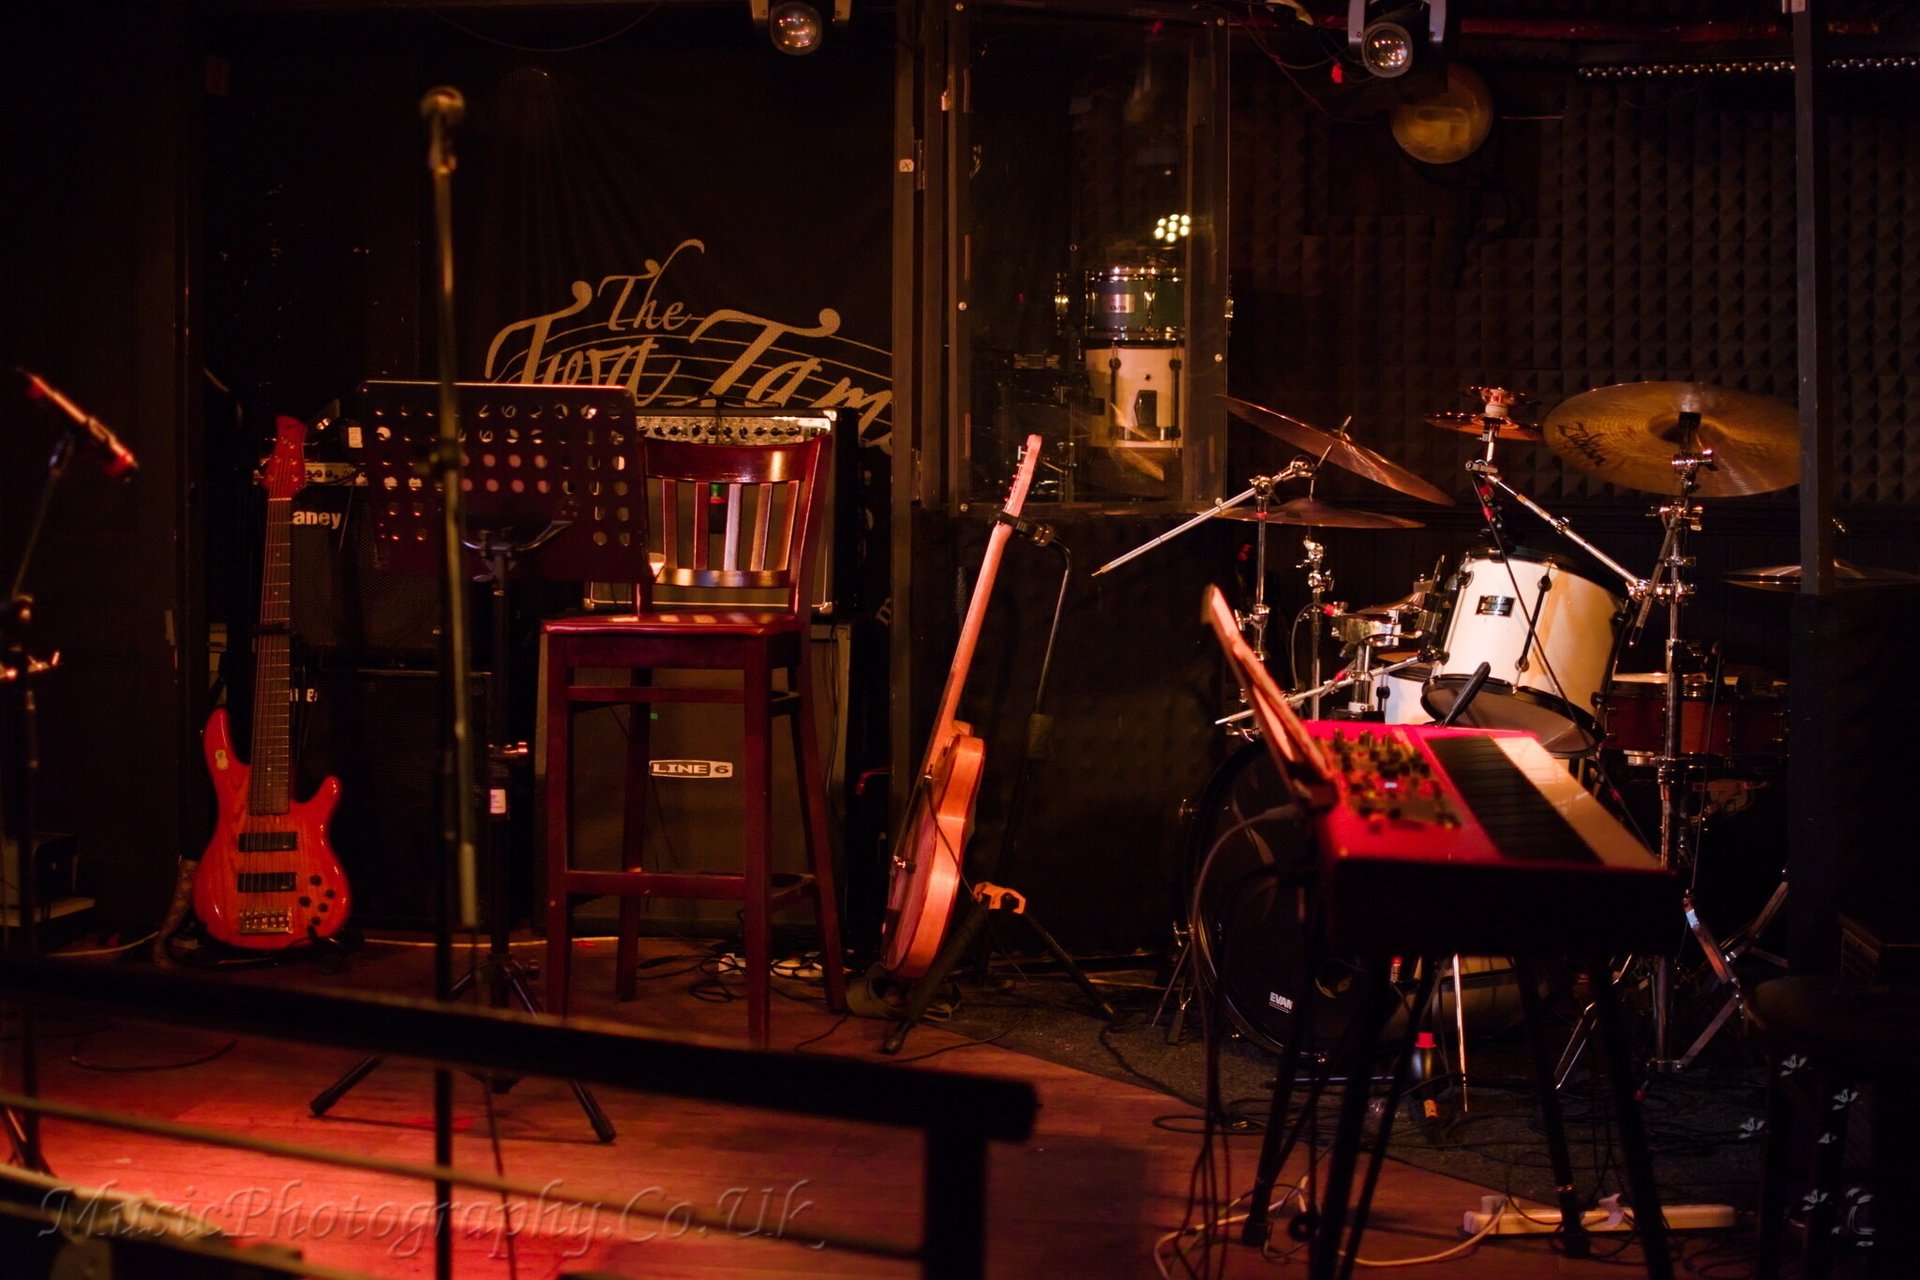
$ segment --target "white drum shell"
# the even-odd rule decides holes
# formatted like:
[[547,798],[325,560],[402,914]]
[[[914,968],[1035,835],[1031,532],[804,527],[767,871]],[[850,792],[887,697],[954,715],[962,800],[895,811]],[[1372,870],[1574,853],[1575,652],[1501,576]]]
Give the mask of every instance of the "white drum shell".
[[1443,640],[1444,658],[1436,663],[1424,700],[1427,711],[1442,718],[1481,661],[1491,666],[1488,681],[1455,724],[1474,727],[1516,729],[1534,733],[1549,751],[1564,755],[1582,754],[1598,741],[1598,709],[1604,697],[1622,599],[1565,565],[1515,554],[1502,559],[1484,553],[1466,555],[1455,579],[1456,589]]
[[[1127,345],[1089,347],[1083,356],[1091,392],[1107,404],[1105,422],[1111,437],[1092,441],[1098,446],[1128,441],[1159,442],[1164,438],[1162,433],[1178,426],[1181,377],[1174,372],[1176,361],[1184,367],[1185,349],[1180,345]],[[1153,412],[1146,414],[1142,392],[1153,392]]]

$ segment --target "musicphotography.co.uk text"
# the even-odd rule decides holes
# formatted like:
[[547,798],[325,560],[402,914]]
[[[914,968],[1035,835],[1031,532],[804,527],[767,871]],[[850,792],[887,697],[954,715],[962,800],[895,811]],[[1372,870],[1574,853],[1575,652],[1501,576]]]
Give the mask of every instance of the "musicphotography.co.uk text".
[[[700,1199],[676,1195],[658,1184],[639,1189],[620,1203],[582,1201],[563,1193],[561,1179],[544,1184],[538,1196],[503,1198],[483,1191],[450,1205],[451,1231],[459,1244],[487,1241],[494,1256],[504,1256],[508,1237],[563,1241],[562,1258],[582,1258],[595,1244],[634,1245],[698,1238],[783,1239],[812,1248],[824,1247],[797,1222],[814,1207],[804,1178],[785,1186],[734,1186]],[[268,1240],[287,1245],[331,1240],[373,1244],[395,1258],[411,1258],[432,1250],[435,1231],[435,1203],[431,1198],[374,1200],[358,1192],[341,1200],[319,1195],[302,1180],[292,1179],[278,1187],[256,1186],[237,1189],[217,1198],[204,1198],[191,1186],[168,1206],[234,1238]],[[42,1208],[59,1213],[60,1224],[44,1230],[103,1235],[165,1234],[156,1215],[125,1212],[125,1195],[111,1181],[89,1193],[58,1189],[45,1195]]]

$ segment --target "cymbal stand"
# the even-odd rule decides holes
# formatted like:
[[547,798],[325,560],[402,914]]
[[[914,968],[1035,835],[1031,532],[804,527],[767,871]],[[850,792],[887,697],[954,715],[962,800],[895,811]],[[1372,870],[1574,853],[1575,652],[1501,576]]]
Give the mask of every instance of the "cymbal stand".
[[1635,575],[1574,529],[1569,519],[1555,515],[1526,495],[1514,489],[1506,483],[1491,461],[1489,444],[1489,458],[1466,463],[1467,470],[1488,486],[1510,496],[1523,507],[1543,520],[1557,534],[1573,542],[1622,579],[1630,600],[1640,604],[1651,596],[1656,581]]
[[[1683,412],[1680,422],[1682,437],[1672,464],[1681,486],[1678,498],[1657,508],[1665,529],[1652,589],[1644,599],[1627,643],[1637,640],[1657,599],[1666,603],[1668,622],[1664,651],[1665,700],[1661,755],[1656,759],[1656,782],[1660,799],[1660,860],[1663,867],[1683,873],[1692,871],[1698,826],[1702,816],[1698,811],[1682,820],[1683,759],[1681,755],[1683,696],[1681,621],[1683,606],[1694,590],[1683,575],[1693,562],[1685,553],[1686,533],[1699,530],[1702,509],[1692,501],[1700,470],[1715,468],[1712,448],[1696,447],[1699,415]],[[1732,1001],[1681,1059],[1670,1057],[1672,960],[1664,955],[1655,958],[1653,976],[1654,1040],[1649,1069],[1672,1071],[1686,1067],[1737,1006]],[[1737,1001],[1738,985],[1725,956],[1700,919],[1689,890],[1683,899],[1686,922],[1721,981],[1734,984]]]

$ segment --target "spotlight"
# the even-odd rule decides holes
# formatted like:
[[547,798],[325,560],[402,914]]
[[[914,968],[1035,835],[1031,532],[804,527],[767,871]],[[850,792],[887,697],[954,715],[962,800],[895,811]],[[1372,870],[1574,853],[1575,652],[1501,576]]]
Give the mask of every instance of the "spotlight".
[[1191,216],[1186,214],[1173,214],[1158,219],[1152,234],[1153,240],[1170,245],[1191,235]]
[[1444,54],[1447,29],[1447,0],[1349,0],[1347,29],[1349,50],[1375,79],[1399,79],[1430,59],[1430,54]]
[[[827,20],[816,0],[749,0],[751,15],[756,24],[764,26],[774,47],[783,53],[795,56],[810,54],[818,50],[824,42]],[[832,0],[832,23],[842,27],[850,20],[851,0]]]

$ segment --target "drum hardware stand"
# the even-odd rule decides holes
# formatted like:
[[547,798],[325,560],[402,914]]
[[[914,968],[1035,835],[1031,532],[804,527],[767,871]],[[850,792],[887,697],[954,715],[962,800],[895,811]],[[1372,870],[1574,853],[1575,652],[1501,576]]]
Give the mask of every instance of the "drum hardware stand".
[[[1434,661],[1436,650],[1424,649],[1416,654],[1383,666],[1369,667],[1363,676],[1355,677],[1346,668],[1314,687],[1286,695],[1286,701],[1296,709],[1315,697],[1323,697],[1350,686],[1356,687],[1421,663]],[[1252,718],[1253,712],[1249,708],[1217,719],[1213,723],[1216,727],[1237,728]]]

